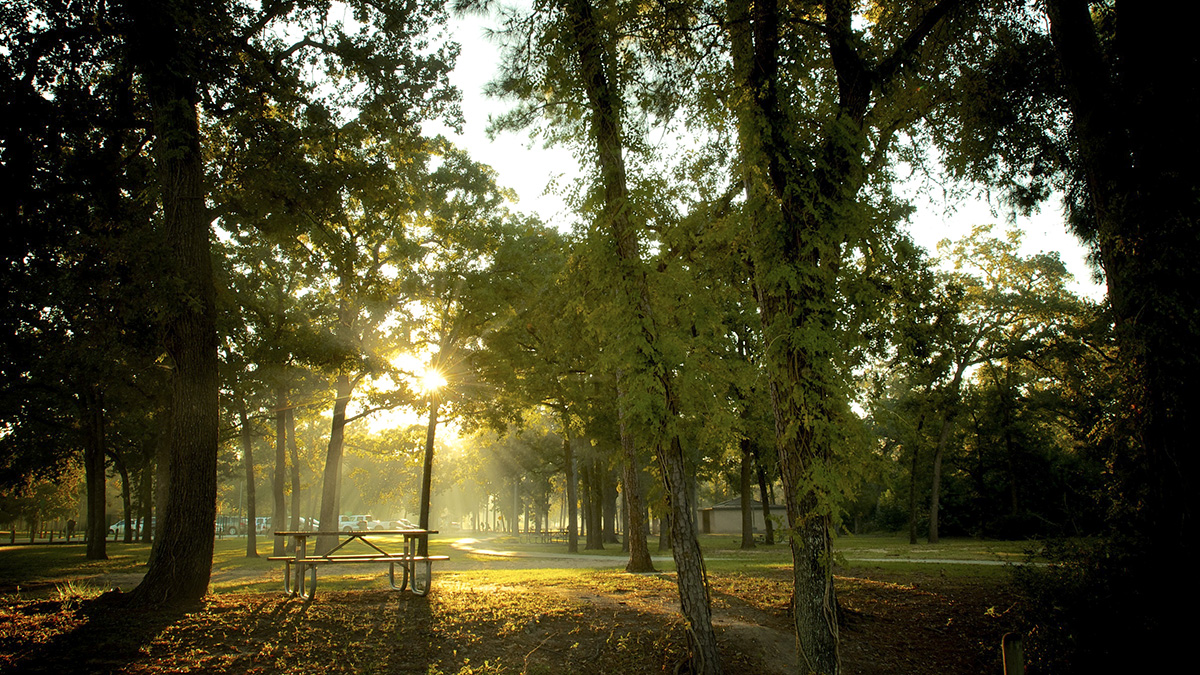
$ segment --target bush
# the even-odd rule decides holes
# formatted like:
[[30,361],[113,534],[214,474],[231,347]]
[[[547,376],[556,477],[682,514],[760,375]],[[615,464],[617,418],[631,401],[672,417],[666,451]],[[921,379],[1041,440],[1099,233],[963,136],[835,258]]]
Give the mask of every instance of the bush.
[[1027,660],[1033,673],[1108,672],[1156,672],[1182,644],[1178,639],[1190,622],[1180,614],[1162,612],[1163,597],[1174,590],[1162,584],[1162,565],[1149,560],[1136,542],[1096,539],[1048,541],[1044,556],[1052,562],[1046,567],[1020,566],[1013,575],[1024,602],[1024,619],[1028,627]]

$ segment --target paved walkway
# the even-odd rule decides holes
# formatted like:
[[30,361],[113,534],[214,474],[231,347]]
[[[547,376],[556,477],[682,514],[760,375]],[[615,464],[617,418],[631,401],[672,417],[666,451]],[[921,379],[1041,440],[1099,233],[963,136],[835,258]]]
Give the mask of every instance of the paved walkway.
[[[489,558],[488,563],[451,556],[449,563],[439,564],[439,569],[451,570],[460,569],[478,569],[486,567],[527,568],[539,567],[538,560],[559,560],[568,561],[568,567],[621,568],[628,562],[625,555],[585,554],[572,554],[565,551],[522,551],[504,550],[500,547],[493,547],[493,539],[462,538],[450,544],[455,550]],[[1023,565],[1029,563],[997,560],[973,560],[883,557],[860,558],[845,557],[848,563],[907,563],[937,565],[963,565],[986,566]],[[651,556],[655,563],[674,562],[670,555]],[[732,558],[705,556],[709,560],[727,560]],[[1033,563],[1040,566],[1046,563]]]

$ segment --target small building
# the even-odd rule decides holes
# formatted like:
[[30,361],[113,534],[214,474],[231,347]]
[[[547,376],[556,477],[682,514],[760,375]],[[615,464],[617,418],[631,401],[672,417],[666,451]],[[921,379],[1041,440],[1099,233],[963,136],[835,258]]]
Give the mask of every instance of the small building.
[[[741,534],[742,528],[741,499],[738,497],[712,506],[700,509],[701,523],[701,532],[705,534],[719,533],[724,534]],[[763,517],[761,501],[751,500],[753,532],[765,532],[765,522]]]

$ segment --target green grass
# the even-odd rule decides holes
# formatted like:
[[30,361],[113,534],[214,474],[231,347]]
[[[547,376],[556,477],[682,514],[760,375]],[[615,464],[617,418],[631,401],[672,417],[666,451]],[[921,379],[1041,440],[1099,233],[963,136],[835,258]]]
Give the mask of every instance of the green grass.
[[[1025,562],[1029,551],[1041,550],[1037,542],[988,541],[965,538],[944,539],[937,545],[908,545],[906,537],[891,535],[841,536],[833,541],[840,571],[878,570],[897,575],[937,574],[951,577],[997,579],[1009,574],[1006,566],[965,565],[954,561]],[[66,585],[66,594],[85,596],[100,588],[97,577],[108,574],[137,574],[144,572],[149,553],[148,544],[107,542],[108,560],[87,561],[83,544],[0,546],[0,588],[6,592]],[[276,592],[282,587],[282,563],[266,560],[272,554],[273,538],[260,535],[256,544],[260,558],[245,558],[246,537],[224,537],[214,540],[213,593]],[[734,535],[703,535],[700,539],[708,570],[721,573],[774,573],[791,567],[791,548],[785,543],[740,550],[740,539]],[[386,566],[373,567],[342,566],[319,573],[319,591],[379,588],[386,575]],[[524,543],[512,536],[500,536],[476,542],[476,548],[529,553],[566,553],[566,544]],[[575,575],[584,571],[571,569],[571,564],[547,557],[538,569],[478,571],[499,584],[506,574],[524,578],[541,574]],[[471,534],[439,535],[431,539],[429,552],[463,560],[494,561],[493,557],[453,549],[451,544]],[[579,551],[582,556],[610,559],[613,570],[623,569],[626,556],[616,544],[599,551]],[[649,542],[658,572],[675,570],[670,551],[658,551],[656,538]],[[378,537],[379,543],[387,550],[400,550],[401,537]],[[916,560],[948,561],[944,563],[923,563]],[[438,571],[439,576],[464,573]],[[359,553],[364,551],[348,548],[344,552]]]

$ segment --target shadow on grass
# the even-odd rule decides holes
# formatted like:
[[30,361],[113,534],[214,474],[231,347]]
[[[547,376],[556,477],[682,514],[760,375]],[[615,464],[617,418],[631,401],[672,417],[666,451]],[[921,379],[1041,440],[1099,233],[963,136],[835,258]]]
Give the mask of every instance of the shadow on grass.
[[0,663],[7,672],[24,673],[110,672],[138,659],[144,648],[167,628],[198,607],[179,607],[157,610],[127,607],[125,600],[111,593],[89,600],[81,600],[75,598],[15,602],[4,607],[13,633],[24,632],[13,644],[0,644]]

